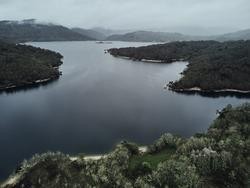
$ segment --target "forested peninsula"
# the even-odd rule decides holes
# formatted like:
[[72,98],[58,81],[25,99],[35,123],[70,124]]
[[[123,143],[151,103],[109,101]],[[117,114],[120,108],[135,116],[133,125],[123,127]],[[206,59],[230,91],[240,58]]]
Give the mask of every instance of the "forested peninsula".
[[201,187],[213,188],[226,187],[248,187],[250,180],[250,137],[250,104],[246,103],[238,107],[233,107],[230,105],[218,112],[218,117],[212,124],[206,133],[197,134],[188,139],[176,136],[168,133],[163,135],[145,150],[140,150],[138,145],[124,141],[117,145],[114,150],[110,153],[98,158],[85,157],[84,155],[71,156],[60,153],[47,153],[40,155],[36,155],[31,159],[27,161],[25,160],[6,181],[2,183],[2,188],[31,187],[61,188],[72,187],[78,188],[85,187],[100,187],[105,188],[118,187],[135,188],[155,187],[159,188],[167,187],[171,188],[186,187],[200,188]]
[[47,82],[56,79],[60,76],[59,66],[62,64],[62,60],[63,56],[61,54],[47,50],[26,45],[16,44],[12,44],[0,41],[0,90],[4,90],[14,88],[18,88],[24,86],[37,84]]
[[115,49],[109,49],[108,52],[114,56],[119,57],[117,56],[126,57],[135,60],[152,62],[163,63],[170,63],[178,61],[188,61],[189,63],[187,67],[182,74],[183,76],[179,81],[171,82],[168,85],[171,90],[178,91],[198,91],[209,92],[232,91],[246,93],[250,92],[250,40],[246,41],[230,41],[226,42],[206,41],[173,42],[172,43],[160,44],[143,47],[135,47]]

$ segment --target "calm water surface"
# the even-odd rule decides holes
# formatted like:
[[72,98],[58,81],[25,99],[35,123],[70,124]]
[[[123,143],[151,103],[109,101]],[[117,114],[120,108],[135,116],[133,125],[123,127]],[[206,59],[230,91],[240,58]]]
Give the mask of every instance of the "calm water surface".
[[180,77],[179,73],[185,68],[186,63],[162,64],[145,63],[116,58],[104,53],[104,49],[115,47],[147,45],[143,43],[114,42],[110,44],[97,44],[93,42],[50,42],[48,43],[31,43],[32,45],[60,52],[64,57],[64,64],[60,67],[63,74],[59,80],[47,85],[36,88],[18,91],[13,93],[0,93],[0,102],[0,179],[4,178],[25,158],[30,158],[33,154],[49,151],[60,151],[71,154],[82,153],[100,153],[110,151],[116,142],[124,139],[142,144],[149,144],[165,132],[169,132],[184,136],[190,136],[198,132],[205,132],[216,115],[216,110],[221,108],[230,103],[234,105],[249,101],[248,99],[233,97],[219,97],[215,98],[180,94],[162,89],[166,82]]

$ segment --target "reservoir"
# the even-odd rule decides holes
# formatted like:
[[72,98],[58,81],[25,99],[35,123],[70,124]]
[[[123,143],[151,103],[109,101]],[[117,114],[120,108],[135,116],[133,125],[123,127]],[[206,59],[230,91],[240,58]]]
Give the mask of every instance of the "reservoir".
[[180,78],[180,74],[185,68],[188,62],[178,62],[170,64],[145,63],[114,57],[104,51],[110,48],[148,45],[149,43],[114,42],[110,43],[79,42],[42,42],[38,43],[28,43],[31,45],[59,52],[64,56],[63,64],[60,68],[62,75],[59,79],[43,86],[23,89],[11,92],[0,92],[0,99],[0,179],[6,178],[24,159],[29,159],[33,154],[51,151],[59,151],[70,154],[84,153],[91,154],[105,153],[111,150],[115,144],[122,140],[132,141],[142,145],[150,144],[164,133],[168,132],[185,137],[189,137],[196,133],[205,132],[216,116],[216,110],[220,110],[228,104],[237,105],[249,101],[247,97],[227,96],[202,96],[197,94],[189,95],[169,91],[163,88],[167,82]]

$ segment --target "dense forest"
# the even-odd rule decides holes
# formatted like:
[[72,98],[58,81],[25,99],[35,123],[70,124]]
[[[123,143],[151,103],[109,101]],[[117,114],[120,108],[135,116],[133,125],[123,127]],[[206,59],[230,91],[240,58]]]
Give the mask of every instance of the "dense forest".
[[0,90],[11,88],[19,87],[28,85],[55,79],[59,77],[60,75],[58,68],[62,63],[61,58],[62,60],[62,56],[58,53],[47,50],[42,49],[33,47],[32,46],[11,44],[0,41]]
[[77,188],[84,187],[136,187],[140,188],[151,187],[167,187],[172,188],[185,187],[189,188],[209,187],[213,188],[220,187],[245,187],[249,186],[250,180],[249,172],[250,168],[250,104],[246,103],[238,107],[233,107],[230,105],[218,112],[218,117],[212,124],[206,133],[197,134],[190,138],[183,138],[170,134],[164,134],[143,152],[139,150],[137,145],[124,141],[117,145],[115,149],[110,153],[97,160],[85,159],[84,155],[80,155],[72,157],[61,153],[47,153],[40,155],[36,155],[31,159],[22,163],[8,180],[2,184],[2,188],[23,187],[37,187],[56,188],[73,187]]
[[15,21],[0,21],[0,40],[4,40],[6,41],[18,43],[20,42],[41,41],[79,41],[94,40],[94,39],[83,35],[76,32],[66,27],[60,25],[50,24],[37,23],[36,20],[30,19],[31,20]]
[[192,41],[188,42],[175,42],[135,48],[130,48],[112,49],[108,50],[112,55],[129,57],[134,60],[159,60],[163,63],[171,63],[177,61],[188,61],[189,64],[186,70],[182,73],[183,77],[178,81],[169,83],[169,87],[173,90],[179,91],[188,90],[194,88],[199,88],[204,91],[210,91],[228,89],[232,89],[246,91],[250,91],[250,41],[231,41],[227,42],[205,41]]

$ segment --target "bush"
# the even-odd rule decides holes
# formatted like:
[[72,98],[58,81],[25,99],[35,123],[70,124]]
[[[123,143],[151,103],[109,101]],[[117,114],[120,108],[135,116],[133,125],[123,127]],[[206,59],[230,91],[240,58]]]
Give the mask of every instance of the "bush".
[[200,150],[206,147],[211,147],[215,145],[215,141],[212,139],[205,137],[195,138],[197,137],[191,137],[190,139],[178,148],[177,152],[181,154],[190,155],[193,150]]
[[159,165],[156,171],[153,171],[152,175],[146,176],[143,178],[138,178],[135,184],[136,187],[142,187],[146,185],[153,187],[163,187],[176,188],[181,187],[185,188],[194,187],[199,187],[200,183],[201,183],[199,180],[199,176],[196,172],[196,168],[185,158],[181,158],[183,159],[175,160],[170,160],[166,162],[159,164]]
[[164,149],[167,148],[177,148],[183,140],[180,138],[169,133],[165,133],[167,134],[163,134],[158,140],[156,140],[154,144],[149,146],[148,149],[148,153],[155,153],[159,152]]

